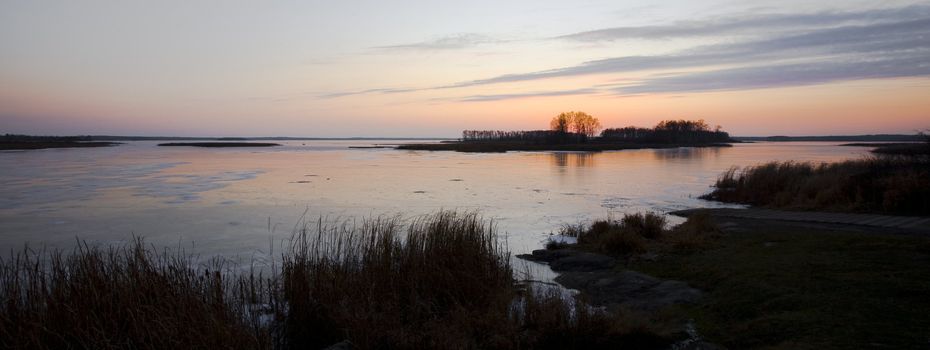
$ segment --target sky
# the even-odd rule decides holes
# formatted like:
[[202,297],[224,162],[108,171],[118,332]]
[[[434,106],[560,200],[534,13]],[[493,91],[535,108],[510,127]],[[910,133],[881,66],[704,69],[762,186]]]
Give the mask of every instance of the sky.
[[648,4],[642,1],[336,1],[161,0],[93,1],[0,0],[0,133],[56,135],[274,136],[343,137],[457,137],[463,129],[544,130],[550,118],[563,111],[582,110],[598,118],[605,127],[650,126],[664,119],[701,119],[739,136],[910,133],[930,128],[930,1],[805,1],[670,0]]

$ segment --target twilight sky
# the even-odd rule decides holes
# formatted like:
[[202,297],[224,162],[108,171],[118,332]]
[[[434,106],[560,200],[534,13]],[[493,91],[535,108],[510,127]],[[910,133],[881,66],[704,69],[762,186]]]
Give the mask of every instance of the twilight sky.
[[546,129],[550,118],[562,111],[583,110],[599,118],[606,127],[650,126],[663,119],[702,118],[736,135],[779,135],[907,133],[930,128],[930,1],[805,1],[669,0],[645,7],[642,1],[474,1],[441,3],[436,1],[94,1],[0,0],[0,133],[219,136],[458,136],[462,129]]

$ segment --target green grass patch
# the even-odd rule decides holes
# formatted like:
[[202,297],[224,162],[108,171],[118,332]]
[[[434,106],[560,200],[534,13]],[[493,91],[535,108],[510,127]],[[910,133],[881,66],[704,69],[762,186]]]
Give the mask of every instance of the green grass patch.
[[768,227],[760,225],[750,232],[724,234],[704,249],[685,252],[678,250],[662,252],[661,257],[654,261],[636,260],[629,267],[658,277],[682,280],[707,293],[701,303],[683,310],[697,321],[698,331],[710,341],[735,349],[758,348],[802,349],[807,348],[926,348],[930,342],[930,238],[907,236],[882,236],[850,232],[823,231],[790,227]]

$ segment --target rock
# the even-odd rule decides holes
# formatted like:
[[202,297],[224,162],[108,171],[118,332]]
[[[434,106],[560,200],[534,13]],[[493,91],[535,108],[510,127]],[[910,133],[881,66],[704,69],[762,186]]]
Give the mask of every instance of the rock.
[[530,254],[523,254],[516,257],[531,261],[548,263],[554,271],[593,271],[612,268],[616,260],[608,256],[592,253],[579,251],[572,249],[564,249],[548,250],[542,249],[540,250],[535,250]]
[[554,281],[568,288],[578,290],[589,298],[589,302],[611,308],[621,307],[645,311],[654,311],[675,304],[692,303],[701,297],[701,292],[680,281],[659,279],[645,274],[629,270],[618,271],[614,270],[616,260],[608,256],[571,249],[546,250],[540,249],[517,257],[532,261],[548,263],[552,270],[561,273]]
[[613,267],[615,260],[610,257],[598,254],[583,252],[577,252],[574,254],[551,261],[549,265],[553,270],[558,272],[565,271],[594,271],[608,269]]
[[701,292],[689,286],[683,282],[671,280],[663,280],[635,271],[626,270],[621,272],[609,271],[579,272],[566,272],[555,278],[555,281],[568,288],[579,290],[588,297],[593,304],[602,305],[612,308],[619,306],[642,311],[654,311],[675,304],[693,303],[701,297]]
[[537,262],[551,263],[552,261],[569,256],[577,252],[570,249],[559,249],[555,250],[539,249],[540,250],[535,250],[530,254],[523,254],[517,255],[517,257],[526,260]]

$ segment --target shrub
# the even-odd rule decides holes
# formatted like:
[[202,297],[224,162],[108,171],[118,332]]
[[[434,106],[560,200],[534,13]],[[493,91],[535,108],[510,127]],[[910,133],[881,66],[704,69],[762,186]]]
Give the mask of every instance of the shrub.
[[625,215],[621,222],[624,227],[632,231],[645,238],[652,239],[659,239],[665,229],[666,221],[664,216],[652,212],[648,212],[644,214],[640,213]]
[[662,236],[666,221],[664,217],[658,214],[652,213],[638,214],[626,214],[619,222],[610,220],[599,220],[594,222],[586,229],[580,229],[578,235],[578,244],[590,245],[605,253],[612,254],[622,254],[639,253],[645,251],[648,240],[655,240]]
[[580,238],[585,231],[585,226],[582,224],[570,225],[572,224],[565,224],[560,227],[559,234],[566,237],[571,237]]
[[733,168],[722,174],[715,183],[715,189],[700,198],[718,201],[788,209],[868,212],[902,215],[930,215],[930,162],[913,157],[895,156],[886,156],[829,163],[773,162],[741,169]]
[[646,240],[639,234],[629,229],[615,230],[604,236],[601,240],[602,248],[607,252],[613,254],[620,254],[641,253],[646,250]]

